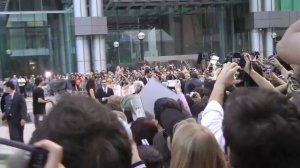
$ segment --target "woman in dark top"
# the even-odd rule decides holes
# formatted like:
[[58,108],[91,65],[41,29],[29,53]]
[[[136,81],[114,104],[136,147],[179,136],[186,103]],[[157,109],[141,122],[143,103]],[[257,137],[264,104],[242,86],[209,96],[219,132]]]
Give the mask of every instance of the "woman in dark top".
[[86,89],[88,96],[98,101],[96,97],[96,83],[94,78],[90,78],[90,80],[89,78],[86,85]]

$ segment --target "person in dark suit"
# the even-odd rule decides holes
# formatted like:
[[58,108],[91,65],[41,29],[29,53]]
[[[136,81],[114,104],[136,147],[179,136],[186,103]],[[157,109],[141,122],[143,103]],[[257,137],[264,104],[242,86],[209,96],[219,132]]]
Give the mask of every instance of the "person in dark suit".
[[142,81],[144,84],[145,86],[151,78],[152,76],[152,72],[150,68],[146,68],[145,71],[145,75],[142,79]]
[[24,97],[15,91],[15,85],[10,81],[9,81],[4,84],[4,88],[5,90],[8,94],[5,99],[5,111],[3,119],[5,123],[6,122],[7,122],[9,130],[10,139],[13,140],[17,141],[24,142],[23,136],[24,126],[26,122],[27,112],[27,108],[26,103]]
[[101,85],[102,87],[98,89],[96,95],[97,93],[97,98],[101,103],[106,104],[107,102],[107,98],[113,95],[114,95],[114,93],[112,89],[108,87],[107,88],[107,83],[105,79],[103,81],[102,79]]
[[4,92],[1,99],[1,110],[4,115],[5,112],[5,99],[7,95],[10,95],[4,91]]

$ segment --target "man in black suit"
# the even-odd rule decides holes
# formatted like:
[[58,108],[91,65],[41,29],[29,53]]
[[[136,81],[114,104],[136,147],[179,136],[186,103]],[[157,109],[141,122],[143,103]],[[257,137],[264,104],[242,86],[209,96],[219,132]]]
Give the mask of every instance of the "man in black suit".
[[145,71],[145,75],[142,79],[142,81],[144,84],[145,86],[151,78],[152,76],[152,72],[150,68],[146,68]]
[[107,98],[113,95],[114,95],[114,93],[112,89],[108,87],[107,86],[105,78],[104,80],[102,80],[101,84],[102,88],[101,86],[97,91],[97,97],[100,102],[104,104],[108,103],[107,102]]
[[24,142],[23,137],[24,126],[26,122],[27,112],[27,108],[26,103],[24,97],[15,91],[15,85],[10,81],[9,81],[4,84],[4,88],[5,90],[8,94],[5,98],[5,110],[4,117],[1,119],[8,123],[9,133],[11,141],[12,140],[23,142]]

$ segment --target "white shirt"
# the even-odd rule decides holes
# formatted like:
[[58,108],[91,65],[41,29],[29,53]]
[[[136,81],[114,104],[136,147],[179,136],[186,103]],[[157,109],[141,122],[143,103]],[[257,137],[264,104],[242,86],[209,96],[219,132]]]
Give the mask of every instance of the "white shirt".
[[103,90],[106,94],[107,92],[107,87],[103,87]]
[[26,80],[24,78],[20,78],[19,80],[18,78],[18,82],[19,86],[25,86]]
[[207,128],[212,132],[221,148],[224,153],[225,149],[225,140],[223,135],[222,124],[224,116],[224,111],[221,105],[216,101],[210,101],[202,113],[202,116],[199,116],[199,118],[202,117],[201,121],[199,121],[203,126]]

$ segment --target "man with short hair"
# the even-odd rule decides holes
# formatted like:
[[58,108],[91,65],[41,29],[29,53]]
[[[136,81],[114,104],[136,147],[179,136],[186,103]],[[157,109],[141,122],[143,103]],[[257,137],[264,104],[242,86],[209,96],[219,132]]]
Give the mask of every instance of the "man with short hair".
[[3,120],[7,122],[8,124],[10,139],[13,140],[17,141],[24,142],[23,135],[24,127],[26,122],[27,114],[27,106],[24,97],[15,91],[15,86],[11,81],[7,81],[4,85],[5,90],[8,94],[5,99],[5,111],[4,115]]
[[150,68],[146,68],[145,70],[145,74],[143,78],[142,79],[143,84],[146,85],[151,78],[152,76],[152,72]]
[[46,104],[51,102],[51,100],[45,100],[44,91],[42,87],[44,83],[43,79],[39,77],[38,76],[35,80],[35,83],[36,87],[33,92],[33,107],[34,121],[35,127],[38,127],[43,120],[46,114]]
[[214,86],[208,105],[202,113],[201,124],[211,130],[222,149],[227,152],[231,161],[232,167],[243,168],[280,168],[284,167],[289,168],[295,168],[300,167],[300,115],[295,105],[290,102],[287,97],[271,90],[267,90],[256,88],[249,88],[239,89],[231,94],[225,104],[225,110],[223,110],[223,105],[226,88],[241,82],[234,79],[234,75],[240,67],[235,63],[227,63],[224,66]]
[[112,96],[113,94],[114,96],[114,93],[112,89],[107,86],[107,82],[106,79],[104,79],[101,81],[101,85],[102,87],[97,90],[97,96],[96,96],[99,100],[101,103],[106,104],[107,102],[108,97]]
[[247,89],[240,89],[232,93],[225,104],[224,110],[223,131],[225,139],[230,156],[231,163],[233,167],[244,168],[284,168],[282,167],[291,168],[300,167],[300,115],[295,105],[285,96],[279,93],[273,91],[256,88]]

